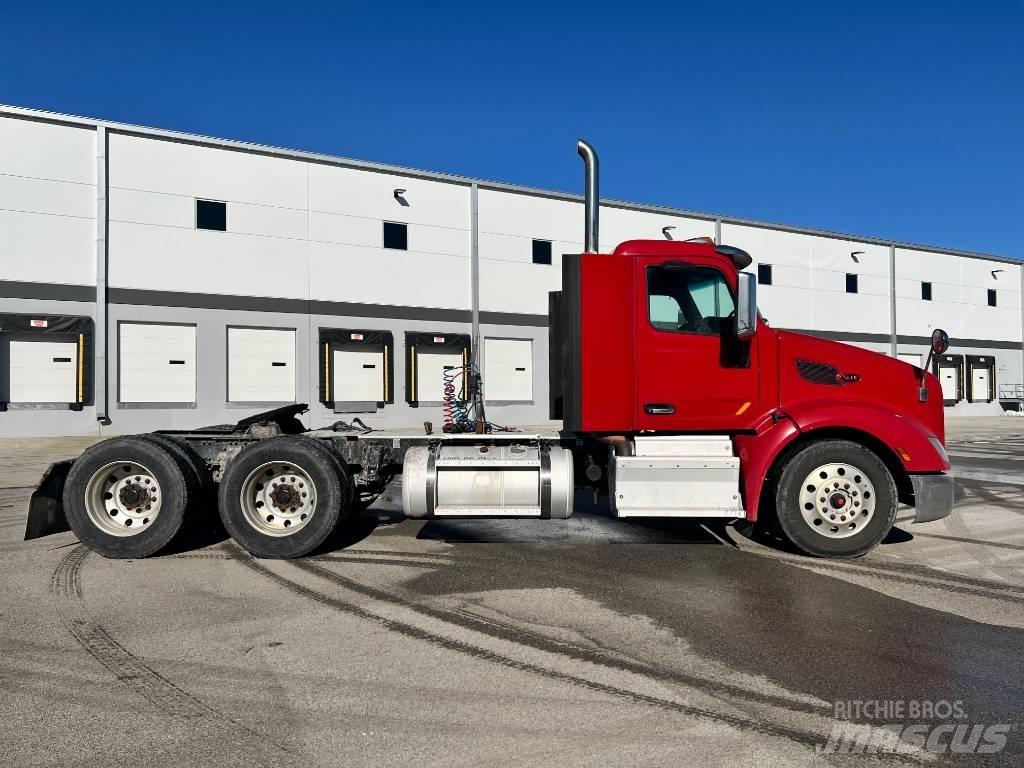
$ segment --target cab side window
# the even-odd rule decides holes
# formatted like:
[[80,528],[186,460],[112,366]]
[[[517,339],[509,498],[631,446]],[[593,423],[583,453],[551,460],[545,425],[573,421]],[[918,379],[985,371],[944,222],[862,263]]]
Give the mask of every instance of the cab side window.
[[647,267],[647,280],[649,320],[653,328],[667,331],[713,335],[719,335],[730,326],[735,307],[733,295],[723,275],[714,268],[673,265]]

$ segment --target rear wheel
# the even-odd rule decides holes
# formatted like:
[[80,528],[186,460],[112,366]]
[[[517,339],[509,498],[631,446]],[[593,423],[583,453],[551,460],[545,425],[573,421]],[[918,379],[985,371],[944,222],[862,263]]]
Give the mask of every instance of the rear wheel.
[[159,445],[137,437],[121,437],[110,439],[89,448],[73,464],[66,480],[63,501],[68,524],[81,541],[98,553],[110,558],[141,558],[155,553],[167,545],[180,532],[187,510],[194,499],[195,487],[187,476],[187,471],[176,457]]
[[889,532],[895,520],[897,505],[897,491],[889,470],[877,455],[862,445],[847,440],[824,440],[806,445],[786,460],[776,490],[777,521],[782,532],[792,544],[807,554],[828,557],[855,557],[865,554],[879,544]]
[[253,555],[271,558],[292,558],[307,554],[321,545],[351,508],[351,484],[344,466],[330,449],[316,440],[301,436],[280,436],[259,441],[243,450],[227,466],[219,489],[219,508],[223,524],[234,540]]

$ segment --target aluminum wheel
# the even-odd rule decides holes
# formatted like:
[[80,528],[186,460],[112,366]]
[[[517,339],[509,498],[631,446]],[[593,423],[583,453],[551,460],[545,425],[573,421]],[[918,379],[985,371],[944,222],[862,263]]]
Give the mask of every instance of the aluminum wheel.
[[159,515],[163,493],[153,473],[143,465],[129,461],[107,463],[94,473],[87,484],[85,496],[86,512],[91,522],[102,531],[114,536],[124,537],[137,535],[149,528]]
[[240,505],[246,522],[260,533],[271,536],[289,536],[302,529],[314,515],[316,506],[316,494],[315,487],[308,474],[300,467],[292,463],[282,462],[270,462],[261,465],[250,472],[243,483],[240,495]]
[[871,519],[875,511],[875,488],[865,472],[855,466],[844,463],[833,463],[820,466],[807,475],[802,485],[799,501],[802,517],[810,528],[821,535],[831,538],[845,538],[862,531]]

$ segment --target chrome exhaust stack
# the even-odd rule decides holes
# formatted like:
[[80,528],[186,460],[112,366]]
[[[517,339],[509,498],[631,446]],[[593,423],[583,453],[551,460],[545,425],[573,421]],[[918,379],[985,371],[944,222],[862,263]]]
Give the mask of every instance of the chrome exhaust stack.
[[591,145],[581,138],[578,142],[578,153],[584,161],[585,177],[585,253],[598,253],[599,245],[599,162],[597,153]]

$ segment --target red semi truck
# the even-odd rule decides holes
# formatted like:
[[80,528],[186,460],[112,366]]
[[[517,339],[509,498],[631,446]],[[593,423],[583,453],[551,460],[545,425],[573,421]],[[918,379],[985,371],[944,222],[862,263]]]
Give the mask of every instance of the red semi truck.
[[[752,262],[748,253],[708,241],[628,241],[609,254],[598,254],[598,165],[595,150],[582,140],[578,146],[585,165],[585,253],[563,257],[563,286],[550,300],[551,414],[564,422],[561,432],[492,431],[483,416],[485,386],[472,364],[463,371],[472,402],[458,407],[476,413],[451,424],[452,432],[306,429],[296,417],[307,408],[303,403],[250,417],[234,425],[110,438],[92,446],[77,459],[51,465],[31,499],[26,539],[70,527],[83,543],[105,556],[138,558],[155,553],[215,505],[228,533],[254,556],[288,558],[312,552],[400,473],[404,513],[413,518],[517,517],[569,518],[577,490],[605,493],[618,517],[732,518],[773,527],[809,556],[854,557],[873,549],[890,532],[899,502],[915,507],[915,523],[939,519],[951,513],[954,484],[944,446],[943,400],[938,380],[924,369],[862,349],[769,327],[756,308],[756,278],[742,270]],[[936,330],[931,352],[944,353],[949,338]]]

